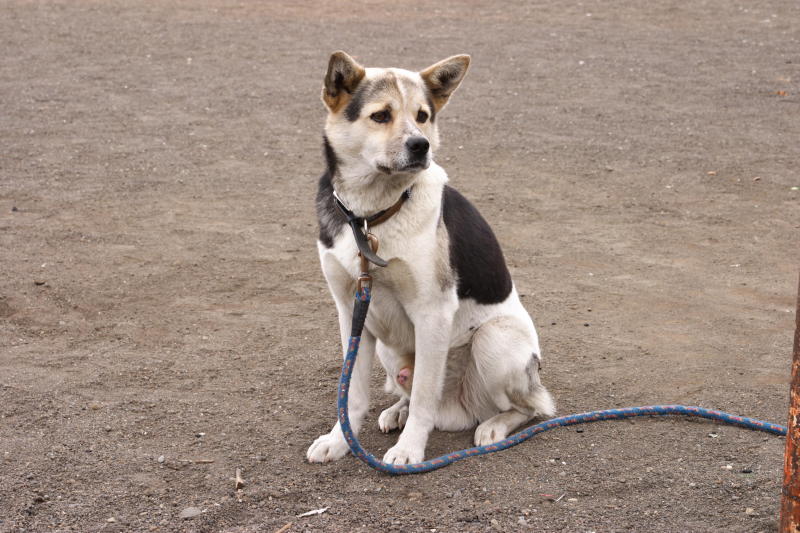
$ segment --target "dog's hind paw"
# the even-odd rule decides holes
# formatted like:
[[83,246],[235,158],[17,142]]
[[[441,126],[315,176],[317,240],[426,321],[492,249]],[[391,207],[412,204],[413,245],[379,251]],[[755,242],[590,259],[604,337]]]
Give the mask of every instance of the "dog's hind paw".
[[378,422],[381,431],[387,433],[395,429],[401,429],[404,427],[408,417],[409,412],[407,404],[403,405],[396,404],[382,411],[379,417]]
[[338,460],[348,453],[349,448],[342,434],[334,430],[317,438],[309,447],[306,454],[308,461],[312,463],[323,463]]
[[479,425],[476,429],[474,436],[474,442],[476,446],[486,446],[503,440],[508,435],[508,429],[506,425],[490,420]]

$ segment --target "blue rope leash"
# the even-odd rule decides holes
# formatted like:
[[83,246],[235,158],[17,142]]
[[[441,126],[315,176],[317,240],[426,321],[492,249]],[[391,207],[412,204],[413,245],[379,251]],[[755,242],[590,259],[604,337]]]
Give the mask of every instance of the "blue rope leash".
[[361,460],[373,468],[392,475],[398,475],[430,472],[467,458],[504,450],[525,441],[538,434],[551,429],[585,423],[606,420],[616,420],[641,416],[681,415],[705,418],[728,424],[782,436],[786,435],[787,427],[755,419],[733,415],[727,413],[695,406],[671,405],[662,405],[635,407],[594,411],[555,418],[535,425],[491,445],[480,446],[454,452],[415,464],[401,465],[388,464],[378,459],[363,448],[351,428],[347,409],[350,381],[360,342],[360,338],[370,299],[370,289],[366,287],[356,293],[356,303],[354,313],[354,324],[341,374],[337,406],[340,425],[352,453]]

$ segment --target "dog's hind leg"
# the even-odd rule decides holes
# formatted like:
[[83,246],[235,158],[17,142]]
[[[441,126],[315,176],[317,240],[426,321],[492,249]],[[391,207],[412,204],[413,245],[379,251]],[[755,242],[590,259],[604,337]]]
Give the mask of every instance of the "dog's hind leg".
[[542,385],[539,377],[540,355],[537,336],[532,326],[521,318],[513,316],[503,316],[491,320],[480,327],[473,338],[471,364],[465,376],[465,397],[470,408],[482,422],[475,431],[475,445],[486,445],[502,440],[518,426],[537,416],[552,416],[555,412],[554,403],[547,389]]

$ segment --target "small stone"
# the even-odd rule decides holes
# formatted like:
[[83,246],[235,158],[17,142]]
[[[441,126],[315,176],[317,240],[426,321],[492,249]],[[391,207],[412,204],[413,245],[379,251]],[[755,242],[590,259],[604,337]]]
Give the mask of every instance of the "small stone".
[[749,468],[745,468],[741,470],[741,473],[746,474],[754,473],[753,472],[753,470]]
[[116,519],[113,517],[111,517],[107,519],[108,524],[109,523],[113,523],[116,522]]
[[107,432],[111,432],[112,430],[113,429],[109,426],[105,426],[104,429]]
[[157,459],[158,463],[164,463],[165,461],[165,457],[164,455],[160,455]]
[[12,206],[12,207],[11,211],[13,212],[17,212],[19,211],[17,207],[16,206]]
[[585,327],[589,327],[590,325],[589,323],[585,323],[583,324]]
[[722,467],[722,468],[726,470],[732,470],[733,468],[733,466],[729,464],[726,465]]
[[196,507],[188,507],[183,510],[179,515],[180,518],[185,519],[191,519],[201,514],[202,510]]
[[523,516],[519,516],[517,520],[517,524],[520,525],[524,526],[527,525],[527,521]]
[[41,286],[45,285],[46,282],[43,280],[34,280],[34,284],[37,286]]
[[745,509],[745,513],[750,516],[753,516],[757,515],[756,510],[755,512],[754,508],[749,507]]
[[566,499],[568,500],[566,501],[571,502],[573,503],[578,501],[578,499],[573,497],[571,498]]

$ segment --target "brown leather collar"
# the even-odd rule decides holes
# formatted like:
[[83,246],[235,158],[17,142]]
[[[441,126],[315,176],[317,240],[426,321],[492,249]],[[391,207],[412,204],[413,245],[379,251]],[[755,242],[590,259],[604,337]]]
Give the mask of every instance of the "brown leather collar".
[[346,217],[349,224],[353,232],[356,243],[361,255],[371,262],[379,266],[387,266],[388,262],[379,257],[372,249],[369,243],[368,234],[368,228],[384,223],[397,213],[411,196],[411,189],[407,189],[393,205],[386,209],[367,217],[359,217],[347,208],[335,192],[333,193],[334,202]]

